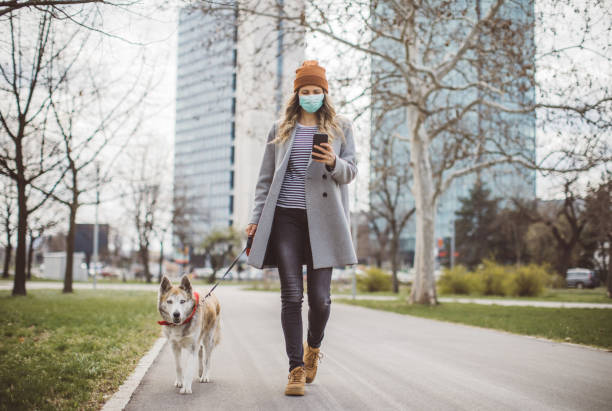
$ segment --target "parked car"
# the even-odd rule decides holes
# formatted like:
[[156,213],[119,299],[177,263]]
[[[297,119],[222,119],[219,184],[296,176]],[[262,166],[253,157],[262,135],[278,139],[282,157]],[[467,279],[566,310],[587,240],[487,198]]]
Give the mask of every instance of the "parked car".
[[599,286],[599,280],[595,274],[594,270],[583,268],[571,268],[567,270],[566,277],[566,283],[568,287],[575,287],[581,289],[586,287],[589,288],[594,288]]

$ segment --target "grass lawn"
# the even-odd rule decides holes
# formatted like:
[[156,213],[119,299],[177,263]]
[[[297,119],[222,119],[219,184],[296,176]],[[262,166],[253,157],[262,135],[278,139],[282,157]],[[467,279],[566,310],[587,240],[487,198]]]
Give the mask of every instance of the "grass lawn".
[[595,346],[612,350],[612,309],[554,308],[484,305],[468,303],[442,303],[437,306],[410,305],[401,300],[393,301],[338,299],[337,302],[390,311],[433,319],[466,324],[502,330],[520,334],[543,337],[558,341],[564,341]]
[[142,291],[78,290],[73,294],[63,295],[59,290],[30,290],[27,297],[10,297],[10,291],[0,291],[0,409],[99,409],[106,399],[115,392],[160,335],[154,292]]

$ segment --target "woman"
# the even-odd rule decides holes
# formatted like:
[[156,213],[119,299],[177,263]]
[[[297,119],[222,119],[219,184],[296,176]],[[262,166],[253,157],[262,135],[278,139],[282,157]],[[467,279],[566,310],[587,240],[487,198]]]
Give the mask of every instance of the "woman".
[[[312,382],[316,374],[324,331],[330,312],[330,285],[333,268],[358,263],[351,239],[347,185],[356,177],[355,147],[351,122],[344,116],[336,115],[328,94],[328,84],[323,67],[315,60],[307,60],[296,71],[294,93],[287,102],[283,118],[275,122],[269,133],[256,187],[254,205],[246,232],[248,236],[254,236],[247,263],[257,268],[278,267],[281,284],[281,319],[289,362],[289,379],[285,391],[285,395],[304,395],[304,384]],[[308,318],[308,336],[302,344],[303,264],[307,264]],[[328,143],[312,146],[314,132],[328,133]]]

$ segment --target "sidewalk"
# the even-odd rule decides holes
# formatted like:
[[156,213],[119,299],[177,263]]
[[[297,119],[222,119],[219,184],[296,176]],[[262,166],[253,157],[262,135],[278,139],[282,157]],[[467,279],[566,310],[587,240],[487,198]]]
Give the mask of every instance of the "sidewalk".
[[[322,346],[323,357],[315,381],[306,386],[306,396],[290,397],[283,395],[288,373],[288,364],[280,318],[281,303],[277,293],[239,290],[235,287],[218,287],[218,292],[223,320],[221,341],[212,358],[211,383],[193,382],[193,395],[181,395],[173,385],[175,377],[174,362],[169,344],[165,345],[130,398],[125,410],[130,411],[202,410],[330,410],[539,410],[609,410],[612,397],[609,387],[609,372],[612,366],[612,355],[607,351],[493,330],[433,320],[343,304],[333,305]],[[303,303],[302,324],[306,336],[308,307]]]
[[541,301],[509,299],[497,299],[475,298],[465,298],[443,297],[438,297],[439,301],[443,302],[474,303],[488,305],[495,305],[493,304],[508,306],[529,306],[555,308],[589,308],[612,309],[612,303],[598,303],[576,302]]

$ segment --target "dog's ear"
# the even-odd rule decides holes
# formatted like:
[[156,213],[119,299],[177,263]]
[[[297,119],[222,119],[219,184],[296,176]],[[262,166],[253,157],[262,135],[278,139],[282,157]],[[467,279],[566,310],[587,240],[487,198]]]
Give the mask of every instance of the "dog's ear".
[[160,293],[162,294],[168,291],[172,286],[172,285],[169,279],[166,275],[163,275],[160,285]]
[[181,283],[179,287],[189,294],[193,293],[192,292],[192,286],[188,275],[183,275],[181,279]]

